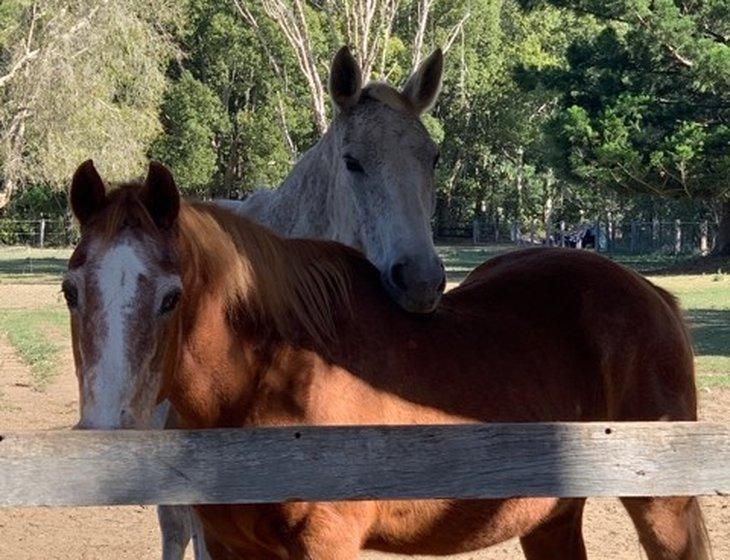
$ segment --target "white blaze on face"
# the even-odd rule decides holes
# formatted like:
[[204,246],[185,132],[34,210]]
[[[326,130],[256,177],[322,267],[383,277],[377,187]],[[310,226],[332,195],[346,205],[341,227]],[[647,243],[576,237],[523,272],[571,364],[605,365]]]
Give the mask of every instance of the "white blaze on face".
[[147,268],[130,241],[125,241],[108,249],[100,259],[94,274],[101,305],[100,319],[102,335],[97,337],[98,358],[95,364],[90,364],[84,376],[85,392],[93,397],[85,400],[81,416],[83,424],[93,428],[108,428],[131,427],[132,417],[128,407],[134,392],[135,372],[131,370],[129,345],[131,332],[129,322],[137,306],[139,278],[147,272]]

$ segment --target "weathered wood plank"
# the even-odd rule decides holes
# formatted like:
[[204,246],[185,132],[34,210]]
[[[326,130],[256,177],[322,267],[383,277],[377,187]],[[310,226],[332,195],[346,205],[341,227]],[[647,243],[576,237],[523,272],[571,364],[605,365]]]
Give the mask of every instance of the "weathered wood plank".
[[53,505],[254,503],[299,500],[466,498],[498,498],[514,496],[585,496],[704,495],[730,494],[730,426],[704,423],[540,423],[443,426],[377,427],[294,427],[245,430],[70,432],[15,432],[2,434],[0,445],[0,506]]

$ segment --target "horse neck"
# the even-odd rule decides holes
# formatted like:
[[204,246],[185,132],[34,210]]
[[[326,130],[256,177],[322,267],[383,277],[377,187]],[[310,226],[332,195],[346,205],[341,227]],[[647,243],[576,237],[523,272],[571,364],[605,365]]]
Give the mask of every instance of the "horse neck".
[[[161,346],[167,348],[164,367],[168,397],[186,424],[192,427],[234,426],[242,424],[258,379],[273,368],[278,369],[280,376],[295,375],[300,368],[293,366],[302,352],[323,355],[324,339],[331,335],[331,318],[342,313],[348,296],[340,297],[347,290],[348,278],[359,284],[358,267],[370,272],[371,282],[380,290],[377,275],[365,261],[343,247],[323,242],[281,239],[255,223],[240,223],[242,229],[225,231],[218,227],[211,227],[211,218],[231,220],[231,215],[212,206],[205,209],[184,208],[180,239],[180,255],[184,295],[177,318],[177,328]],[[287,359],[285,368],[280,359],[282,348],[295,348],[294,361]],[[243,245],[254,253],[237,250],[230,231],[236,231]],[[355,265],[351,275],[335,276],[331,272],[349,266],[350,261]],[[236,285],[236,278],[247,278],[247,284]],[[328,286],[328,290],[316,291],[323,286]]]
[[[201,307],[194,325],[186,331],[182,344],[182,358],[177,360],[176,382],[170,399],[188,428],[235,427],[308,423],[320,413],[311,407],[309,396],[322,400],[321,392],[331,392],[328,382],[334,373],[341,386],[351,380],[367,399],[376,393],[367,389],[368,385],[400,384],[399,371],[382,372],[382,360],[374,360],[388,344],[384,334],[377,334],[377,327],[383,322],[389,323],[389,332],[408,330],[394,327],[407,320],[381,292],[376,275],[371,279],[359,277],[353,279],[352,294],[355,305],[353,317],[337,322],[337,339],[327,343],[327,348],[304,341],[295,335],[281,335],[262,328],[234,329],[228,319],[225,306],[213,297]],[[359,420],[360,411],[340,410],[336,420],[342,422]]]
[[269,227],[285,237],[296,237],[330,239],[352,246],[358,247],[357,239],[352,231],[353,218],[347,199],[342,197],[338,188],[337,157],[334,135],[331,128],[313,147],[306,151],[277,190],[256,193],[244,201],[240,209],[241,213]]

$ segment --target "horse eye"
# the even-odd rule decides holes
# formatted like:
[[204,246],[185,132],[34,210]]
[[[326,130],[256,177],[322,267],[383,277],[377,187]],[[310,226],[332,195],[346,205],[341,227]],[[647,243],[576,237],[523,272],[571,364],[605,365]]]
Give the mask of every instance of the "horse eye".
[[159,315],[164,315],[170,312],[175,309],[179,301],[182,292],[178,289],[174,289],[166,294],[163,299],[159,311]]
[[67,280],[62,283],[61,291],[62,290],[64,297],[69,308],[75,308],[78,303],[78,291],[75,285],[74,285],[69,281]]
[[364,169],[358,160],[349,155],[345,155],[344,158],[347,169],[352,172],[357,173],[364,173]]

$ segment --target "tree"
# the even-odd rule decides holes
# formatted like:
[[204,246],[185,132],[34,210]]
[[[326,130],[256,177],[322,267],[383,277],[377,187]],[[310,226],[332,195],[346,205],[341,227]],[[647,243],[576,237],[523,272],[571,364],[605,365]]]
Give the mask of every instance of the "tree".
[[[209,178],[207,186],[198,192],[206,196],[236,196],[258,187],[275,185],[281,181],[298,155],[321,135],[328,125],[331,110],[329,96],[324,87],[333,53],[344,43],[354,44],[366,76],[370,74],[399,82],[407,77],[415,51],[404,46],[420,31],[420,51],[439,45],[451,46],[470,13],[466,2],[453,9],[435,10],[447,4],[436,1],[426,2],[423,6],[391,0],[345,2],[338,0],[307,4],[293,0],[186,0],[187,23],[176,38],[186,56],[171,65],[168,75],[174,84],[166,96],[162,135],[153,148],[153,154],[172,166],[178,174],[200,180],[205,176]],[[186,126],[202,125],[207,116],[175,115],[175,111],[184,111],[179,98],[182,89],[192,88],[194,83],[203,86],[216,96],[225,113],[226,126],[207,127],[195,142]],[[419,16],[417,25],[406,18],[411,14]],[[194,157],[184,156],[184,149],[193,149]],[[205,158],[206,164],[202,167],[196,163],[198,157]],[[436,131],[440,126],[431,119],[429,125]],[[215,169],[208,166],[216,153]]]
[[164,72],[167,61],[175,52],[166,27],[174,25],[179,15],[173,2],[146,0],[99,1],[85,0],[71,3],[60,0],[12,0],[0,10],[0,107],[0,163],[2,170],[0,192],[0,208],[6,205],[18,186],[40,183],[63,189],[78,161],[97,156],[106,175],[113,179],[128,178],[131,169],[141,169],[150,142],[159,131],[157,112],[166,84]]
[[[532,87],[538,83],[560,92],[562,109],[552,124],[566,172],[576,180],[588,182],[598,188],[610,188],[629,193],[645,193],[664,196],[704,199],[723,208],[717,252],[730,255],[730,7],[722,0],[687,2],[679,0],[626,0],[606,2],[595,0],[549,0],[551,4],[595,17],[603,28],[592,36],[577,38],[567,50],[568,68],[526,69],[521,80]],[[532,8],[537,2],[522,2]]]
[[153,155],[170,166],[178,182],[189,193],[198,193],[211,182],[217,168],[220,137],[228,131],[230,125],[225,108],[212,90],[207,86],[194,78],[189,71],[184,71],[181,77],[170,89],[163,104],[161,118],[166,134],[160,136],[152,149]]
[[298,71],[296,62],[276,25],[261,15],[251,3],[240,4],[254,19],[246,19],[232,0],[187,0],[184,5],[187,16],[186,24],[175,37],[185,56],[171,64],[168,75],[173,85],[165,97],[162,135],[154,144],[152,153],[173,168],[177,175],[191,179],[190,188],[201,196],[237,197],[256,188],[276,185],[281,181],[302,148],[311,144],[317,136],[307,101],[308,90]]
[[545,157],[548,142],[542,126],[556,110],[558,95],[553,91],[537,87],[528,92],[522,92],[515,81],[514,68],[523,65],[538,68],[562,66],[565,62],[565,50],[573,36],[581,30],[574,17],[554,8],[544,6],[527,13],[522,12],[516,2],[507,0],[502,2],[484,1],[467,3],[471,16],[462,29],[446,65],[446,77],[442,95],[434,115],[443,122],[444,134],[442,150],[440,212],[458,215],[461,222],[483,212],[495,223],[507,220],[522,223],[532,222],[547,235],[559,209],[559,193],[563,186],[551,170],[552,162]]
[[[395,33],[399,18],[406,22],[406,35],[413,35],[412,47],[407,53],[409,61],[408,69],[415,68],[421,59],[428,29],[443,31],[432,21],[439,7],[437,0],[419,0],[409,3],[398,0],[327,0],[310,6],[301,0],[259,0],[255,2],[233,0],[244,20],[257,31],[273,67],[281,66],[272,50],[266,46],[266,34],[260,32],[265,18],[275,24],[296,60],[300,76],[307,85],[314,123],[319,133],[323,134],[328,125],[328,95],[324,86],[332,53],[341,45],[348,44],[354,46],[354,54],[362,70],[363,79],[367,82],[370,78],[383,79],[391,77],[394,50],[407,51]],[[459,3],[460,17],[451,23],[448,33],[440,45],[445,52],[449,50],[470,15],[468,8]],[[279,79],[283,77],[282,72],[276,72]],[[445,17],[438,23],[443,25]],[[402,26],[397,31],[405,31]]]

